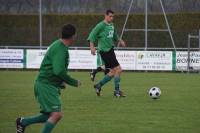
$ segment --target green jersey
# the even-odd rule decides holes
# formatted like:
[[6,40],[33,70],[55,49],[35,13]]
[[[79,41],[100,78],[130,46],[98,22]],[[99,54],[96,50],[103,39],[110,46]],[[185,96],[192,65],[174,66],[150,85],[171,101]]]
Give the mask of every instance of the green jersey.
[[113,46],[114,48],[114,41],[118,41],[119,39],[119,38],[114,27],[113,23],[106,23],[103,21],[99,23],[98,23],[94,29],[93,27],[93,29],[89,35],[88,39],[86,40],[90,40],[89,41],[94,43],[97,42],[98,44],[98,49],[101,51],[105,52],[109,51]]
[[47,51],[43,60],[40,67],[39,73],[36,80],[37,81],[52,85],[56,87],[62,87],[62,83],[65,82],[70,85],[75,86],[79,85],[78,84],[78,81],[70,77],[67,73],[69,62],[69,54],[68,47],[64,45],[62,41],[59,39],[51,44]]

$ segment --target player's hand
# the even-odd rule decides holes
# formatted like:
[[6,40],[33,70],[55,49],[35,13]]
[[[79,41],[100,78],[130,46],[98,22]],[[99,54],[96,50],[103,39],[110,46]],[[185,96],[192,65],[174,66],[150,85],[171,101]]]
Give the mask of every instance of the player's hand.
[[92,55],[96,55],[96,48],[94,47],[89,48],[91,49],[91,53]]
[[118,45],[118,46],[121,45],[122,47],[126,47],[126,43],[122,40],[119,40]]
[[77,87],[80,87],[81,85],[81,81],[79,79],[77,82]]

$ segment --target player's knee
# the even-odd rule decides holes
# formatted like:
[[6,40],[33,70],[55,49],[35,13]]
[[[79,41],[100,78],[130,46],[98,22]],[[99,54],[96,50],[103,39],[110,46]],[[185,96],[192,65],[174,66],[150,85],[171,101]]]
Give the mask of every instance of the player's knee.
[[123,73],[122,72],[121,66],[119,69],[118,67],[117,73],[119,74]]
[[122,70],[120,66],[119,66],[115,68],[115,76],[116,74],[119,75],[122,73]]
[[58,121],[59,120],[62,119],[63,115],[62,111],[61,113],[60,111],[57,116]]
[[53,111],[52,116],[55,121],[59,121],[63,116],[62,112],[54,112]]
[[111,78],[112,77],[115,75],[115,70],[113,69],[111,69],[108,74]]

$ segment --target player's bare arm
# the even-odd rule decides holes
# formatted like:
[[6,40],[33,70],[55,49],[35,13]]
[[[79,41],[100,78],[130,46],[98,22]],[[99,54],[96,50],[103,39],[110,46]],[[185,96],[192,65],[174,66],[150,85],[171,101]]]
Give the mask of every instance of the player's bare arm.
[[93,42],[90,42],[90,47],[91,53],[92,55],[96,55],[96,49]]

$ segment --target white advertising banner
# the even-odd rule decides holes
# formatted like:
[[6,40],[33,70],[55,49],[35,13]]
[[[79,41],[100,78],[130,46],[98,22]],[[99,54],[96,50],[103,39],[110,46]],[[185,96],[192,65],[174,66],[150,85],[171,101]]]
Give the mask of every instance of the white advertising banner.
[[[172,70],[172,52],[170,51],[115,51],[116,55],[117,58],[123,70]],[[92,56],[90,50],[69,50],[70,58],[69,67],[67,68],[72,69],[95,69],[97,64],[96,63],[96,56]],[[46,50],[27,50],[26,61],[26,68],[39,68],[42,60],[43,59],[46,52]]]
[[121,66],[123,70],[135,70],[136,68],[136,51],[115,51],[115,52],[117,59]]
[[24,58],[24,54],[23,49],[0,49],[0,68],[23,68]]
[[[180,71],[184,70],[183,71],[187,70],[188,60],[188,52],[178,51],[176,53],[176,70]],[[190,69],[195,69],[193,70],[200,69],[200,52],[190,52]]]
[[69,69],[95,69],[96,67],[96,56],[91,55],[91,54],[90,50],[69,50],[70,58]]
[[40,68],[40,65],[43,59],[45,54],[46,54],[46,50],[27,50],[26,53],[26,68],[36,69]]
[[[70,58],[70,60],[68,68],[71,69],[92,69],[96,68],[96,57],[91,55],[91,52],[88,50],[69,50]],[[37,69],[39,68],[42,61],[46,52],[46,50],[27,50],[26,57],[26,68]]]
[[164,70],[169,71],[167,70],[172,70],[172,52],[170,51],[137,51],[136,64],[136,70]]

